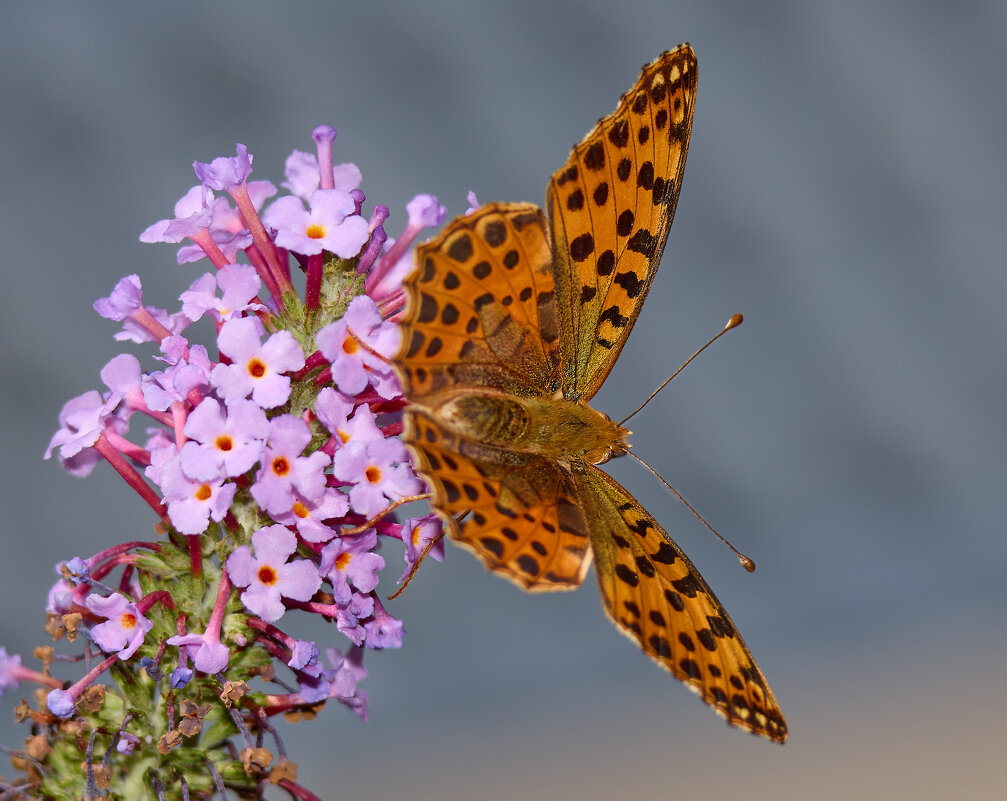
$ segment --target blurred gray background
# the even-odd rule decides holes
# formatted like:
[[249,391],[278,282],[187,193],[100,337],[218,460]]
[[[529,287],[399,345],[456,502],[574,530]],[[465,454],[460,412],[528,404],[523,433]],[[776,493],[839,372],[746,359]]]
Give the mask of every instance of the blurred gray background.
[[[322,121],[337,127],[336,158],[360,165],[368,200],[391,207],[390,235],[404,223],[403,204],[418,192],[435,193],[456,214],[473,188],[481,200],[542,200],[548,176],[598,117],[611,111],[644,62],[687,39],[699,54],[699,94],[684,190],[662,270],[631,341],[596,406],[621,417],[738,310],[747,322],[694,364],[633,422],[637,451],[760,566],[752,576],[643,470],[629,462],[611,467],[692,556],[741,628],[787,714],[792,740],[782,748],[728,728],[694,697],[642,657],[602,616],[592,579],[577,593],[531,597],[487,573],[465,552],[451,547],[445,564],[428,563],[392,610],[407,621],[403,650],[368,654],[371,723],[365,725],[335,706],[314,722],[283,729],[303,782],[326,798],[501,799],[680,797],[805,799],[989,797],[1001,792],[1007,669],[1005,490],[1007,364],[1004,357],[1007,7],[1002,3],[573,2],[259,3],[219,1],[162,4],[52,2],[6,5],[0,41],[0,140],[4,460],[0,643],[27,656],[42,639],[42,606],[55,561],[151,533],[149,512],[106,467],[82,482],[40,459],[65,399],[100,385],[98,370],[120,348],[89,306],[127,272],[141,273],[147,302],[166,307],[207,265],[176,266],[171,246],[141,246],[136,237],[194,182],[190,162],[233,153],[238,140],[255,154],[255,177],[281,182],[284,158]],[[18,693],[0,701],[1,742],[17,746],[24,732],[8,723]],[[388,581],[400,571],[401,550],[388,546]]]

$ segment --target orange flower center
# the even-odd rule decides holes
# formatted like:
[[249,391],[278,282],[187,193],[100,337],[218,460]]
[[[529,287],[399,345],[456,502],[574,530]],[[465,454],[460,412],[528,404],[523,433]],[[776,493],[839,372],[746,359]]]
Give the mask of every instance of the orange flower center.
[[344,570],[351,560],[352,556],[350,553],[343,553],[337,556],[335,563],[336,568],[340,570]]
[[342,346],[343,349],[346,354],[351,355],[355,354],[360,348],[359,344],[353,335],[347,334]]
[[195,498],[200,501],[207,501],[212,495],[212,490],[209,485],[204,483],[199,486],[194,495]]
[[133,629],[137,624],[136,616],[128,612],[122,614],[120,620],[121,627],[124,629]]
[[305,232],[307,237],[314,239],[323,239],[326,233],[324,226],[316,223],[309,225]]
[[275,475],[280,476],[284,476],[290,472],[290,464],[286,458],[286,457],[281,456],[275,458],[272,462],[272,469]]
[[418,546],[420,542],[420,534],[421,530],[420,526],[415,526],[412,531],[411,539],[414,546]]
[[233,449],[233,441],[231,437],[227,435],[219,435],[215,441],[215,445],[218,450],[224,452],[228,452]]
[[272,585],[276,583],[277,579],[277,575],[274,569],[271,566],[265,565],[259,568],[257,576],[260,582],[265,585]]
[[365,471],[365,476],[368,482],[373,484],[378,483],[381,479],[382,474],[380,468],[373,466],[369,466]]
[[248,373],[254,378],[261,378],[267,373],[267,367],[259,358],[253,358],[248,362],[247,367]]
[[303,519],[307,518],[309,515],[309,511],[303,504],[299,502],[295,502],[293,506],[293,512],[298,518]]

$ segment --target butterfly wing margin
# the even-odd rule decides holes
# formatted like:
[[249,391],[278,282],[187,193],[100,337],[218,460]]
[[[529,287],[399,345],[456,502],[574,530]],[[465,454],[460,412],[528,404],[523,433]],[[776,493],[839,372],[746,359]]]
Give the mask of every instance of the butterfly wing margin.
[[524,203],[496,203],[483,206],[470,215],[456,218],[436,237],[416,250],[417,266],[402,283],[408,299],[401,323],[402,341],[394,362],[406,396],[413,402],[425,403],[429,396],[457,387],[490,387],[520,396],[551,394],[558,386],[559,341],[556,321],[551,251],[548,243],[543,212],[536,205]]
[[657,270],[675,213],[688,150],[697,84],[697,62],[691,47],[685,43],[645,66],[635,86],[623,96],[615,112],[603,118],[573,150],[564,166],[553,175],[548,187],[546,204],[554,249],[558,319],[564,356],[563,395],[571,399],[590,399],[598,390],[614,364],[634,324]]
[[787,737],[787,726],[778,705],[762,673],[729,616],[695,566],[667,533],[618,482],[599,469],[589,466],[585,472],[574,472],[578,493],[590,524],[590,537],[603,606],[617,628],[640,646],[644,653],[690,687],[731,724],[782,743]]
[[[405,409],[403,439],[413,454],[415,467],[432,491],[431,505],[445,522],[453,539],[475,553],[491,571],[501,574],[524,589],[534,591],[574,589],[582,583],[591,562],[586,521],[569,476],[548,460],[531,454],[509,451],[465,440],[439,423],[435,416],[416,406]],[[466,512],[470,513],[461,523],[456,517]]]

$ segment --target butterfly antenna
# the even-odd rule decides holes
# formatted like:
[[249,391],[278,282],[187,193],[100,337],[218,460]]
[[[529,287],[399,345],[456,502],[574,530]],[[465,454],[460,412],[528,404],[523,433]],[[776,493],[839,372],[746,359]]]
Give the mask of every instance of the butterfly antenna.
[[684,504],[689,511],[711,532],[733,551],[746,571],[753,572],[756,568],[754,561],[749,557],[741,552],[730,542],[712,527],[684,497],[661,476],[641,458],[631,451],[627,452],[653,475]]
[[403,496],[392,503],[378,514],[365,522],[355,527],[348,529],[342,529],[339,536],[353,536],[362,533],[373,526],[398,507],[411,502],[426,500],[431,497],[430,493],[426,493],[409,496]]
[[656,389],[649,396],[641,405],[630,414],[619,422],[620,427],[638,413],[669,383],[692,361],[709,346],[728,331],[740,325],[743,321],[743,315],[739,313],[732,316],[723,329],[700,348],[687,360],[666,380]]

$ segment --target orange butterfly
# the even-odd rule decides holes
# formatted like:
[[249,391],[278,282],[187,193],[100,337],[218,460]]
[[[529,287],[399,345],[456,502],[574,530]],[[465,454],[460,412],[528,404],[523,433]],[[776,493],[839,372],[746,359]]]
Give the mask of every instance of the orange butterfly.
[[729,616],[685,553],[623,487],[594,465],[628,452],[627,430],[586,404],[608,376],[631,330],[654,278],[675,212],[688,148],[696,89],[697,63],[687,43],[649,63],[613,113],[599,121],[550,180],[546,201],[548,216],[533,204],[493,203],[450,223],[439,236],[417,250],[417,268],[405,281],[408,302],[402,325],[403,343],[395,361],[408,400],[403,437],[432,493],[432,507],[444,518],[454,539],[474,552],[493,570],[530,591],[572,589],[581,584],[593,557],[604,607],[617,628],[637,642],[646,654],[694,690],[730,723],[782,743],[788,732],[775,698]]

